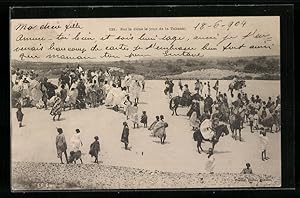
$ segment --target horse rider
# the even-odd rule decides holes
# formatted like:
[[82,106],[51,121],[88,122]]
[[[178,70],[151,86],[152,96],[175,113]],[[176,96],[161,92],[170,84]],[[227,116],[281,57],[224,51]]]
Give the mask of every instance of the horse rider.
[[190,92],[187,84],[185,84],[183,88],[183,91],[181,99],[181,104],[185,104],[190,96],[191,94],[191,92]]

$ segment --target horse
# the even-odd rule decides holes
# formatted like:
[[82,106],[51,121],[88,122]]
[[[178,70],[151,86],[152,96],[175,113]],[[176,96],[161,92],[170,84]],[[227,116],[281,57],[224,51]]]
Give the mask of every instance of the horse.
[[229,123],[232,134],[232,139],[233,137],[236,141],[237,135],[237,131],[239,131],[239,139],[241,142],[241,132],[242,128],[243,118],[240,114],[236,114],[232,113],[229,117]]
[[[211,140],[206,139],[203,137],[201,132],[200,129],[198,129],[194,132],[193,137],[196,142],[197,140],[197,147],[198,153],[202,153],[200,152],[203,151],[204,151],[201,146],[202,141],[208,141],[212,143],[212,154],[214,149],[214,148],[217,143],[219,142],[219,138],[222,136],[230,134],[229,133],[229,131],[227,125],[223,124],[219,124],[215,129],[216,133],[215,137]],[[201,149],[201,151],[199,150]]]
[[232,82],[230,83],[228,88],[228,92],[229,90],[232,96],[233,93],[233,90],[239,90],[246,86],[245,80],[239,80],[235,82],[236,83]]
[[176,116],[178,116],[177,112],[177,108],[178,108],[180,104],[183,107],[187,107],[191,105],[194,98],[193,96],[197,95],[195,93],[192,97],[190,94],[186,94],[186,97],[182,97],[178,96],[172,97],[169,103],[169,107],[171,111],[172,109],[172,117],[174,114],[174,112]]
[[[275,115],[272,115],[262,120],[261,121],[261,125],[265,128],[269,129],[272,134],[273,125],[275,124],[276,125],[278,121],[276,119],[274,116]],[[276,126],[276,132],[277,130],[278,126],[277,128]]]

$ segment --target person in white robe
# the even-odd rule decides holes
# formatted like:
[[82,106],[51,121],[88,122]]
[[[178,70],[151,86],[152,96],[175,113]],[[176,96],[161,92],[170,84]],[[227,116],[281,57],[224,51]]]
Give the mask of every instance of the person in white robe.
[[115,84],[113,84],[111,89],[109,91],[106,97],[105,104],[106,106],[110,106],[114,105],[115,101],[114,103],[115,98],[118,93],[118,90]]
[[32,105],[34,105],[34,106],[38,103],[41,98],[42,98],[43,94],[40,88],[41,87],[40,85],[40,81],[39,83],[36,79],[32,79],[30,83],[29,90],[30,88],[30,96],[32,99]]
[[129,74],[125,74],[127,75],[124,77],[124,85],[122,86],[126,87],[127,91],[129,91],[129,88],[131,83],[131,79],[132,79],[130,75]]
[[205,97],[209,96],[208,95],[208,86],[206,82],[204,82],[202,90],[202,95]]
[[130,88],[130,93],[132,100],[133,98],[135,103],[139,103],[140,94],[141,90],[141,86],[139,82],[137,81],[139,80],[135,80],[132,84],[132,86]]
[[80,134],[80,130],[78,129],[76,129],[76,133],[72,136],[70,141],[72,149],[72,151],[77,152],[75,151],[79,151],[81,146],[83,146],[83,144],[81,140]]

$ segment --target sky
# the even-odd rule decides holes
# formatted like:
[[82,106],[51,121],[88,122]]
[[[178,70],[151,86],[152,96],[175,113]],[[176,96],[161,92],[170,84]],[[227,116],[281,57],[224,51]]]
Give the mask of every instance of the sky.
[[[51,19],[13,19],[10,21],[11,25],[10,55],[12,60],[22,60],[38,62],[77,62],[82,60],[74,59],[68,59],[58,58],[58,56],[69,56],[76,57],[81,56],[92,57],[89,61],[102,61],[135,60],[143,57],[137,55],[145,55],[146,58],[152,57],[159,58],[165,57],[162,50],[144,49],[154,43],[165,48],[173,44],[173,47],[187,47],[195,49],[189,52],[197,55],[200,57],[230,57],[253,56],[263,56],[280,55],[280,20],[279,16],[270,16],[242,17],[236,16],[234,17],[181,17],[141,18],[97,18]],[[111,48],[118,48],[123,44],[129,50],[105,50],[106,47]],[[33,47],[38,48],[43,46],[42,50],[31,51],[24,48]],[[267,46],[267,48],[249,49],[250,45],[259,46]],[[144,38],[153,38],[156,40],[138,40],[137,38],[144,34]],[[68,37],[67,39],[56,40],[59,34]],[[117,58],[105,56],[105,52],[109,52]],[[239,49],[228,49],[222,50],[224,46],[237,48],[242,47]],[[143,48],[135,51],[131,50],[138,45]],[[167,51],[174,54],[181,54],[182,51]],[[99,51],[90,51],[96,44]],[[82,37],[89,38],[95,38],[92,40],[82,40]],[[66,25],[74,25],[73,28],[66,29]],[[51,25],[55,27],[60,26],[61,28],[55,29],[51,29]],[[27,30],[20,28],[22,25],[26,25]],[[71,39],[78,35],[79,40]],[[208,50],[207,48],[217,48],[217,50]],[[125,37],[122,39],[115,39],[119,36]],[[58,48],[62,49],[65,48],[65,51],[58,51]],[[136,54],[136,56],[128,56],[132,53]],[[201,49],[207,44],[206,50]],[[52,54],[53,58],[45,57]],[[250,36],[244,38],[242,37],[250,34]],[[226,39],[222,42],[224,37],[232,39]],[[106,40],[107,35],[112,35]],[[36,27],[30,30],[30,26]],[[39,38],[44,40],[32,40]],[[245,48],[240,46],[244,44]],[[22,52],[24,56],[21,59]],[[129,37],[133,37],[132,41]]]

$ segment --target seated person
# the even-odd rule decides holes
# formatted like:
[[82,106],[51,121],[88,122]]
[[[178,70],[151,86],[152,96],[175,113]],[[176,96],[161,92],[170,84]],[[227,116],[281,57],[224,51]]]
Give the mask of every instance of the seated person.
[[241,173],[242,174],[252,174],[253,173],[251,168],[250,167],[250,163],[246,163],[246,168],[243,169]]

